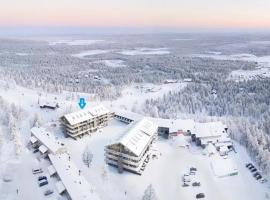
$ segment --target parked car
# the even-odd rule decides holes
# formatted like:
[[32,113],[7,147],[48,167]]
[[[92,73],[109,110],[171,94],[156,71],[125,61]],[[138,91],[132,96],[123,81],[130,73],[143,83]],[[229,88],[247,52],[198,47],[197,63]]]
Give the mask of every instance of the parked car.
[[256,169],[254,168],[256,167],[252,166],[248,168],[249,170]]
[[249,169],[250,169],[254,167],[252,164],[247,167]]
[[200,199],[205,197],[205,194],[204,193],[200,193],[195,196],[197,197],[195,198]]
[[262,176],[260,175],[258,175],[254,178],[257,180],[263,179],[262,178]]
[[261,183],[265,183],[269,181],[268,180],[264,178],[264,179],[261,180]]
[[256,172],[257,170],[258,169],[254,168],[250,170],[252,173]]
[[32,173],[35,174],[42,173],[44,171],[40,168],[36,169],[32,169]]
[[46,180],[44,181],[43,181],[39,183],[39,187],[41,187],[48,184],[48,181]]
[[256,172],[252,175],[255,177],[259,175],[262,175],[258,172]]
[[190,177],[186,177],[182,179],[184,180],[182,181],[187,182],[191,182],[191,181]]
[[38,181],[47,180],[47,177],[45,176],[39,176],[38,179]]
[[192,167],[191,166],[190,171],[196,171],[198,170],[194,167]]
[[38,149],[34,149],[33,152],[33,153],[37,153],[39,150]]
[[50,189],[48,191],[47,189],[44,193],[45,196],[47,196],[54,193],[54,191]]
[[183,187],[188,187],[190,185],[184,182],[182,186]]
[[194,182],[193,181],[192,186],[200,186],[200,182]]
[[246,166],[247,168],[253,165],[251,163],[247,163]]
[[190,171],[189,175],[190,174],[191,175],[195,175],[196,174],[195,171]]

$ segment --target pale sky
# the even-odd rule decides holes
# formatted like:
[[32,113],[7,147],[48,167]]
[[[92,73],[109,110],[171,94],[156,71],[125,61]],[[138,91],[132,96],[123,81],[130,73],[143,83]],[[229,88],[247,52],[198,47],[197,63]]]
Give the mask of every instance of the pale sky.
[[228,28],[270,28],[270,0],[0,0],[0,26],[68,26],[89,27],[93,26],[98,27],[175,27],[200,27],[209,28],[213,27]]

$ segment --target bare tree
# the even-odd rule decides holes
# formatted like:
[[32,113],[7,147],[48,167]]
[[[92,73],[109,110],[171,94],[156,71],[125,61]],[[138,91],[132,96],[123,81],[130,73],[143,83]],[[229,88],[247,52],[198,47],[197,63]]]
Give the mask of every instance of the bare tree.
[[89,148],[90,147],[86,147],[83,153],[82,157],[83,161],[88,168],[89,168],[92,162],[93,158],[93,154]]

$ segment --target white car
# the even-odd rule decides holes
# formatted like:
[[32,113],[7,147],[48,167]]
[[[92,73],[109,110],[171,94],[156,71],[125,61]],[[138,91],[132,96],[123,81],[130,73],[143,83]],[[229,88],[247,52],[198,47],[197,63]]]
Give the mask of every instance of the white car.
[[32,169],[32,173],[35,174],[42,173],[44,171],[40,168],[36,169]]

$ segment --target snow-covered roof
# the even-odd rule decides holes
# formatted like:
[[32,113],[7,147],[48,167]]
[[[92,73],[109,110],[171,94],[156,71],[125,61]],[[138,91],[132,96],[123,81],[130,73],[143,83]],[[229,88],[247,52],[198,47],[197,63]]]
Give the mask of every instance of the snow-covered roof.
[[62,181],[58,181],[55,185],[57,190],[59,194],[62,194],[66,189],[63,184]]
[[71,125],[77,124],[82,122],[85,121],[89,120],[98,116],[109,113],[109,110],[102,105],[97,105],[99,106],[90,107],[90,108],[79,111],[65,115],[64,116],[64,117],[68,122]]
[[33,144],[37,142],[37,138],[33,136],[30,137],[30,142]]
[[180,130],[186,131],[189,130],[192,132],[194,129],[195,125],[195,121],[191,119],[171,119],[153,118],[148,118],[155,123],[160,127],[165,127],[169,128],[171,133],[174,132],[176,132]]
[[131,112],[132,111],[128,111],[121,109],[114,109],[116,108],[112,109],[112,110],[116,115],[121,116],[128,119],[135,121],[138,121],[142,119],[143,117],[143,116],[137,113]]
[[48,171],[50,176],[54,175],[56,172],[55,167],[54,169],[53,165],[51,165],[47,167]]
[[[79,170],[77,167],[70,158],[68,154],[64,153],[65,154],[52,155],[54,154],[49,154],[49,158],[52,164],[56,170],[58,175],[62,182],[64,187],[71,198],[73,200],[98,200],[100,199],[92,186],[89,184],[82,174],[79,174]],[[61,191],[61,188],[58,189]]]
[[221,121],[217,121],[217,122],[197,123],[195,125],[195,129],[193,133],[195,134],[197,138],[212,137],[216,137],[221,136],[225,134],[225,127],[226,127]]
[[42,145],[38,148],[39,150],[42,154],[43,154],[47,152],[48,150],[48,148],[46,146]]
[[189,145],[188,141],[187,141],[185,136],[181,134],[182,135],[176,135],[178,136],[174,137],[174,142],[177,147],[185,147],[189,146]]
[[227,152],[229,150],[227,146],[220,146],[220,147],[219,151],[222,152]]
[[217,151],[215,147],[212,143],[209,143],[206,147],[206,149],[205,149],[208,155],[215,154]]
[[33,127],[31,130],[32,138],[33,136],[38,140],[47,148],[48,148],[51,153],[55,153],[61,149],[63,149],[64,148],[61,143],[61,142],[56,139],[52,133],[45,130],[45,128],[41,127]]
[[56,108],[58,105],[58,104],[55,100],[47,99],[42,98],[42,99],[39,100],[39,105],[43,107],[45,106],[52,107]]
[[137,156],[139,156],[143,151],[146,147],[151,139],[157,131],[157,125],[155,124],[151,121],[146,118],[143,118],[143,119],[135,123],[131,124],[129,129],[128,130],[120,139],[118,143],[122,144],[124,146],[132,152]]
[[211,167],[215,175],[219,177],[223,177],[232,175],[239,172],[238,171],[237,166],[235,164],[230,158],[224,159],[219,156],[215,157],[214,156],[211,162]]

